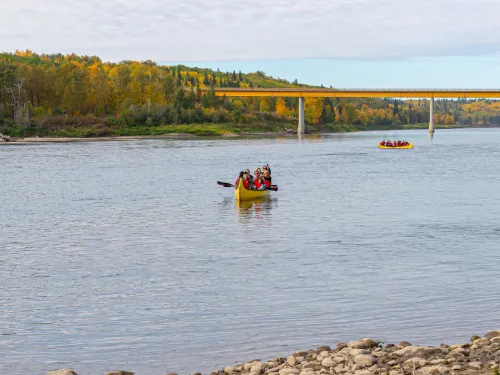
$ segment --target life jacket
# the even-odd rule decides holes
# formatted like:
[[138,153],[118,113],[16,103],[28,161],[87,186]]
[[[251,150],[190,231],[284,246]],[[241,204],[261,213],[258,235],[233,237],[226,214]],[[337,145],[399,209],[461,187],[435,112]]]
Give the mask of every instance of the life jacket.
[[248,180],[243,180],[243,184],[245,188],[250,189],[250,184]]
[[262,187],[262,182],[261,184],[260,180],[256,179],[254,181],[254,185],[255,189],[260,189],[261,185]]
[[234,186],[237,187],[239,182],[240,177],[238,177],[235,181]]
[[268,178],[264,177],[264,182],[266,186],[266,187],[270,187],[272,183],[271,181],[271,177]]

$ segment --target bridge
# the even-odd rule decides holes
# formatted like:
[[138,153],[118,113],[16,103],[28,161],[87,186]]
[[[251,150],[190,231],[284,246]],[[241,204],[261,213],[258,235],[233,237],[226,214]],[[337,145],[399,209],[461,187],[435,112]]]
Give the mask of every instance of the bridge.
[[[479,98],[483,99],[488,98],[500,98],[500,89],[337,89],[315,88],[214,88],[215,96],[238,97],[295,97],[299,98],[299,107],[298,134],[305,134],[304,103],[305,98],[310,97],[347,98],[379,98],[426,99],[430,99],[430,110],[429,133],[434,133],[434,98],[455,98],[468,99]],[[209,89],[201,89],[205,92]]]

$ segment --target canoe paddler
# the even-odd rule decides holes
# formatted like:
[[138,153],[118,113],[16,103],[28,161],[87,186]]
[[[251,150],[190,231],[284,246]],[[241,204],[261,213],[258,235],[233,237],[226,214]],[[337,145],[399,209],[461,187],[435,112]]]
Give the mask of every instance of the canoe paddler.
[[239,174],[239,176],[235,181],[234,186],[237,187],[240,179],[243,178],[244,173],[242,170]]
[[270,187],[272,183],[272,179],[269,170],[264,170],[264,182],[266,186],[266,187]]
[[263,173],[264,175],[266,171],[270,172],[268,173],[271,174],[271,170],[269,166],[269,164],[267,164],[261,169],[263,169]]

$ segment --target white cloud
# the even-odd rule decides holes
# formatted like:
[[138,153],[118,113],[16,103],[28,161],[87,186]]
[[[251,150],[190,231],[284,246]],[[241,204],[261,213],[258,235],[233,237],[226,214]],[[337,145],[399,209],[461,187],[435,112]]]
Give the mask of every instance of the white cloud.
[[98,55],[107,60],[135,59],[165,61],[192,61],[317,58],[349,58],[374,59],[491,53],[500,51],[500,40],[498,36],[498,15],[500,11],[500,1],[496,0],[276,0],[150,0],[146,2],[127,0],[89,0],[72,2],[65,0],[0,0],[0,50],[30,49],[39,52],[51,53],[56,52]]

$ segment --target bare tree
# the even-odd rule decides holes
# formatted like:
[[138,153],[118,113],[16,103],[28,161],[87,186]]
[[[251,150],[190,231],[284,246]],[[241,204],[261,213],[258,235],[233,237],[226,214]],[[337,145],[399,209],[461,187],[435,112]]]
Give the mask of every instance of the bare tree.
[[24,83],[24,79],[19,77],[13,87],[9,88],[14,114],[15,121],[19,124],[23,122],[22,105],[21,106],[22,98],[22,90]]

